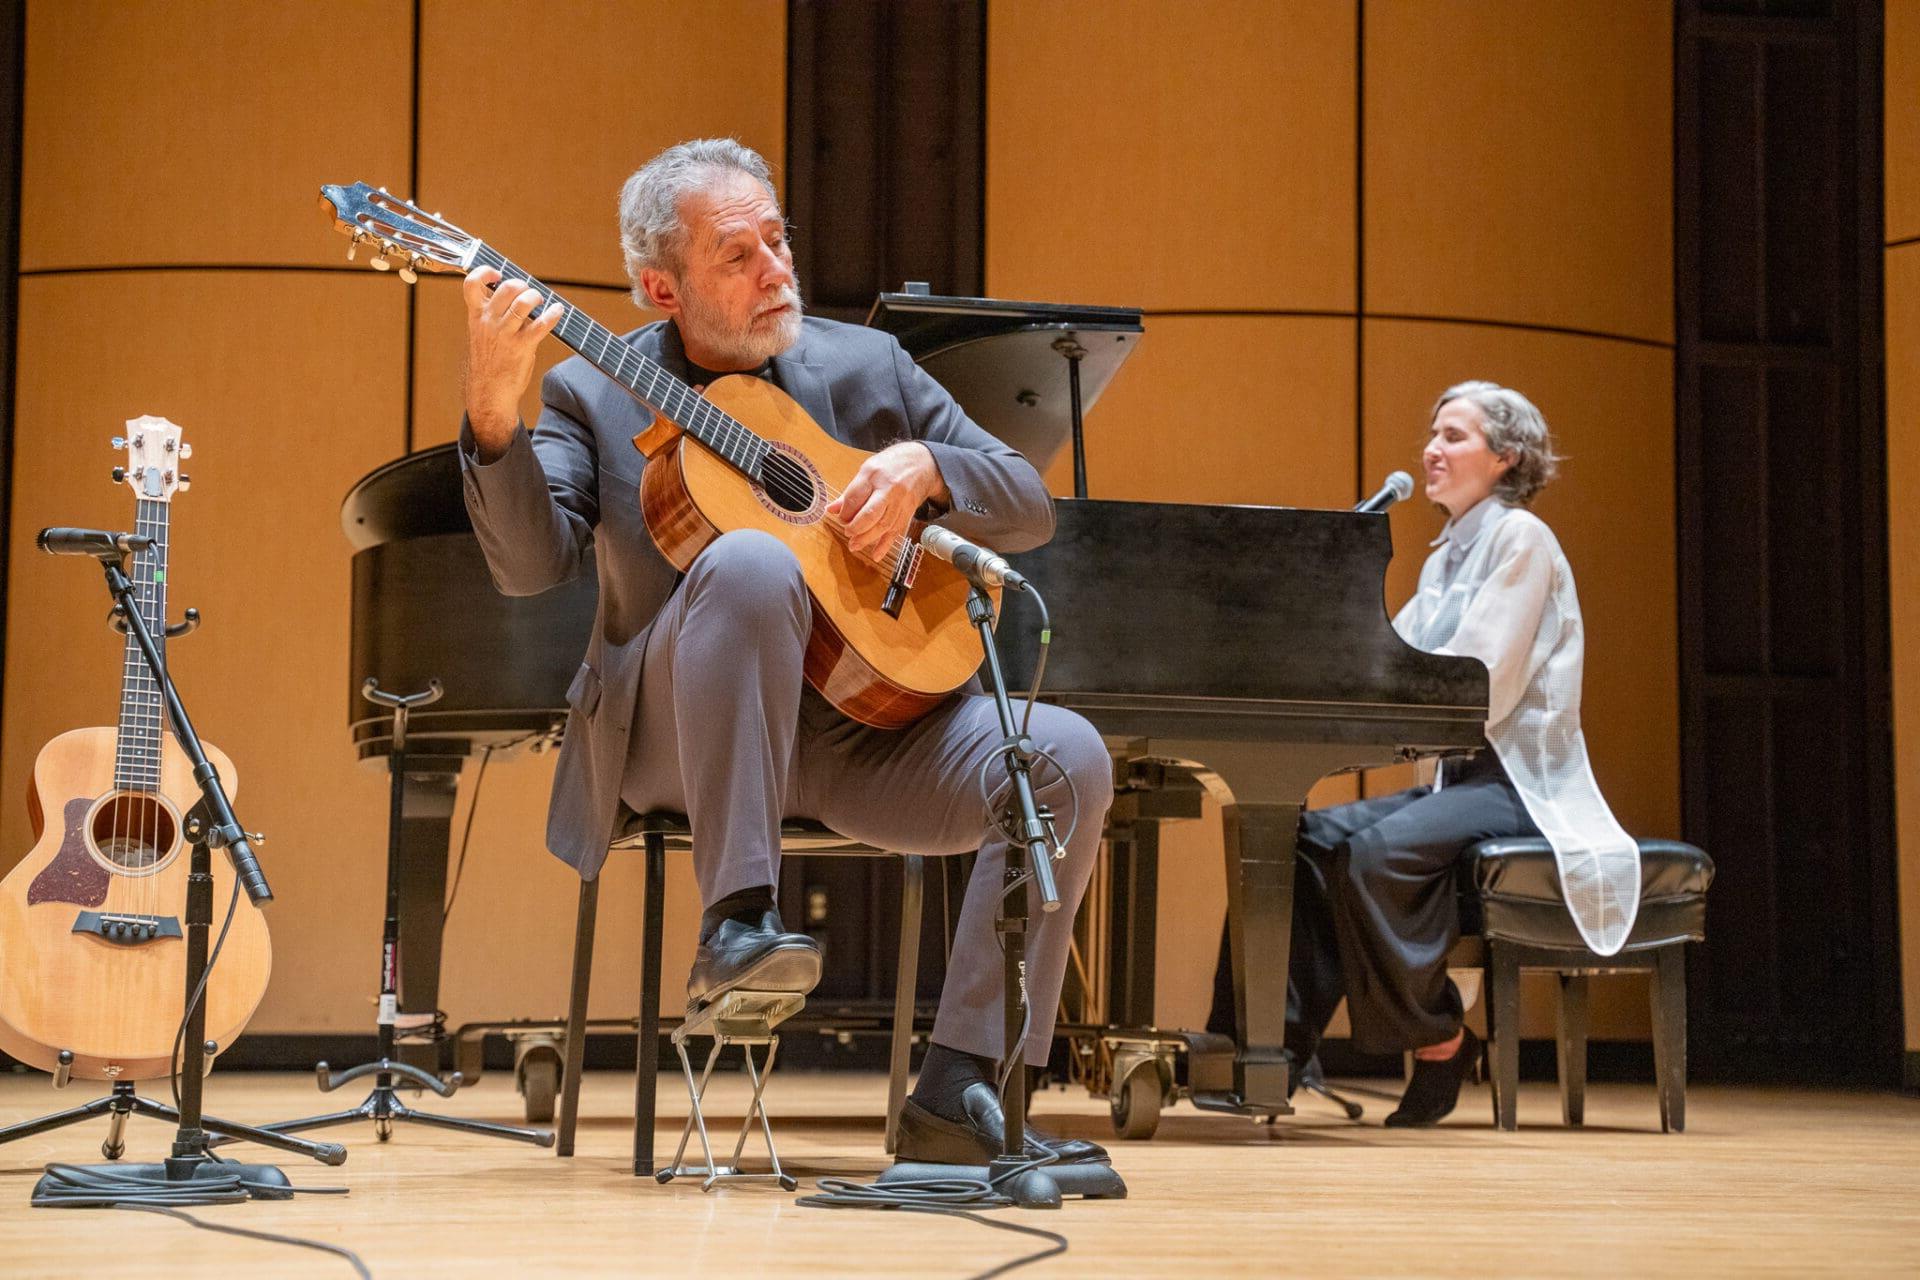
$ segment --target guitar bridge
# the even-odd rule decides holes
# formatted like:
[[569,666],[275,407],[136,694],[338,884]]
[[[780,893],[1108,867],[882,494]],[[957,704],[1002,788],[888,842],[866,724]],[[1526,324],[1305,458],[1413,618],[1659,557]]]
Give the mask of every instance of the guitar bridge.
[[906,592],[913,586],[924,552],[918,542],[909,544],[911,550],[899,557],[881,608],[889,617],[898,618],[905,602]]
[[71,931],[75,933],[92,934],[117,945],[128,946],[138,945],[164,938],[181,938],[182,932],[178,917],[83,911],[78,913]]

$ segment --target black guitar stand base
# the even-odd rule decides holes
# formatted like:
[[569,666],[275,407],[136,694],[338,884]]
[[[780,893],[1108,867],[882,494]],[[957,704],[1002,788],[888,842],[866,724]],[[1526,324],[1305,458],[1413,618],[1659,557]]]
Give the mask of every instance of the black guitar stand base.
[[[108,1118],[109,1130],[99,1149],[104,1160],[116,1161],[124,1154],[126,1121],[130,1115],[140,1115],[178,1125],[181,1113],[172,1107],[135,1094],[133,1082],[115,1082],[110,1094],[70,1109],[0,1129],[0,1145],[101,1117]],[[273,1132],[205,1116],[201,1117],[200,1128],[225,1140],[246,1140],[312,1158],[329,1165],[340,1165],[346,1158],[345,1148],[336,1144],[310,1143]],[[150,1167],[130,1165],[121,1167],[127,1170]],[[228,1170],[239,1166],[223,1165]]]
[[326,1093],[366,1076],[376,1076],[375,1088],[358,1107],[265,1126],[270,1132],[287,1133],[371,1120],[379,1142],[389,1141],[395,1122],[414,1122],[433,1127],[524,1142],[550,1148],[555,1142],[554,1132],[418,1111],[404,1103],[396,1093],[396,1078],[419,1086],[443,1098],[452,1096],[464,1081],[457,1071],[445,1080],[395,1058],[401,959],[399,929],[403,804],[406,769],[406,735],[410,709],[439,700],[444,690],[436,679],[423,692],[401,695],[380,690],[377,679],[369,678],[360,691],[368,701],[393,709],[393,738],[389,756],[390,796],[386,896],[380,983],[377,1060],[336,1072],[323,1061],[315,1067],[319,1090]]

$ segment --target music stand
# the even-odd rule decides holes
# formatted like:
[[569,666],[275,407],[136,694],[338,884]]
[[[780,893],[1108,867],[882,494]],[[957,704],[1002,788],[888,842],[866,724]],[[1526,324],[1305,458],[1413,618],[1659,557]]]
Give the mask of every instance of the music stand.
[[1021,453],[1043,472],[1069,443],[1073,452],[1074,497],[1087,498],[1083,419],[1143,335],[1142,312],[1136,308],[1026,302],[930,295],[926,285],[910,281],[901,292],[878,294],[866,322],[894,335],[917,363],[952,395],[974,422]]

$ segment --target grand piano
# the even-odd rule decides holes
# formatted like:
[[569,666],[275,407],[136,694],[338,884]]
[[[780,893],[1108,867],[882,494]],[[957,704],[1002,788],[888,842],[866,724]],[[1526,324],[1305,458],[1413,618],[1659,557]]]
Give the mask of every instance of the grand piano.
[[[1113,747],[1121,790],[1111,820],[1113,941],[1103,1027],[1116,1122],[1130,1084],[1155,1066],[1168,1093],[1175,1047],[1186,1057],[1183,1087],[1201,1107],[1252,1115],[1288,1114],[1288,1063],[1283,1052],[1296,824],[1308,792],[1323,776],[1479,746],[1488,702],[1486,669],[1476,660],[1423,654],[1398,639],[1384,608],[1384,579],[1393,549],[1384,513],[1061,499],[1055,538],[1012,559],[1045,593],[1055,634],[1042,696],[1087,715]],[[348,724],[363,760],[385,755],[385,719],[357,693],[367,676],[402,692],[440,677],[448,695],[411,716],[402,928],[408,958],[401,1008],[432,1011],[437,1001],[440,905],[455,779],[464,762],[488,746],[551,744],[564,721],[564,694],[594,617],[592,572],[541,597],[510,599],[495,592],[463,509],[452,445],[410,455],[370,474],[349,493],[341,518],[355,552]],[[1228,1038],[1151,1027],[1158,823],[1191,813],[1201,790],[1220,802],[1224,819],[1234,1035]],[[1011,684],[1025,687],[1037,656],[1037,619],[1024,597],[1008,592],[998,633]]]

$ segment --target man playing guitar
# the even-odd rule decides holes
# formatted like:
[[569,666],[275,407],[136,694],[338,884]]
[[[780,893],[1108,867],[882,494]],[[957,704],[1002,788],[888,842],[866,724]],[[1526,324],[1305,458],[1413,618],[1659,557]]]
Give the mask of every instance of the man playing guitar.
[[[793,551],[756,529],[722,533],[680,575],[651,538],[635,497],[645,460],[630,441],[650,426],[646,409],[584,358],[569,358],[544,377],[541,420],[530,434],[517,418],[539,343],[562,321],[565,306],[486,266],[467,274],[468,344],[461,450],[465,499],[497,584],[508,594],[537,594],[575,575],[591,539],[599,572],[599,616],[574,685],[547,830],[549,848],[588,877],[597,875],[623,810],[687,812],[704,915],[688,995],[696,1006],[736,987],[807,992],[819,978],[819,951],[807,935],[785,932],[774,900],[782,817],[806,817],[874,846],[928,855],[980,850],[962,909],[929,1052],[901,1121],[900,1159],[983,1165],[1002,1149],[994,1065],[1004,1052],[1001,951],[995,933],[1007,845],[984,811],[978,781],[1003,737],[991,699],[963,689],[903,729],[879,729],[847,717],[802,680],[811,604]],[[667,317],[622,337],[630,347],[696,387],[736,373],[773,381],[837,439],[872,453],[829,509],[853,551],[878,559],[920,515],[1002,551],[1034,547],[1052,535],[1052,500],[1031,464],[980,428],[883,332],[804,316],[786,225],[764,159],[733,140],[702,140],[669,147],[626,182],[620,205],[622,244],[636,302]],[[1035,771],[1037,800],[1052,810],[1066,850],[1055,871],[1063,910],[1033,916],[1026,982],[1032,1017],[1023,1058],[1036,1066],[1048,1057],[1075,911],[1089,879],[1112,791],[1111,761],[1095,729],[1075,713],[1041,704],[1031,718],[1032,740],[1054,763]],[[1072,1160],[1105,1158],[1094,1143],[1049,1139],[1028,1129],[1027,1139]]]

